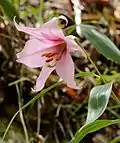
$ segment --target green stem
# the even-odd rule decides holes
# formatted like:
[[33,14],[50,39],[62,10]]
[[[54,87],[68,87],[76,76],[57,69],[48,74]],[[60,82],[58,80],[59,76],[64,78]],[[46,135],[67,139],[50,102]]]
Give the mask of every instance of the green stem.
[[[88,59],[91,63],[100,77],[102,81],[106,84],[107,83],[100,72],[95,64],[85,49],[81,47],[86,55]],[[119,105],[120,103],[120,102],[118,98],[116,96],[112,90],[113,99],[115,99],[115,100]]]

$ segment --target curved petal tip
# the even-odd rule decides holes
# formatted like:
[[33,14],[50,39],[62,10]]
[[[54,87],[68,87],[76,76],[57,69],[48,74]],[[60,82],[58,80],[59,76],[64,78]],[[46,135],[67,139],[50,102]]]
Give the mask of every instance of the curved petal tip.
[[60,19],[61,19],[65,21],[67,26],[68,22],[67,18],[63,15],[62,15],[57,18]]

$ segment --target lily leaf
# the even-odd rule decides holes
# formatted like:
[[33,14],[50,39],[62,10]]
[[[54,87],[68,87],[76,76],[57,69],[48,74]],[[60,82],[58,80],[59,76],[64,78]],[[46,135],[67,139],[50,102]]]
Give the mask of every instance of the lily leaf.
[[102,128],[112,124],[120,123],[120,120],[97,120],[102,114],[105,110],[109,100],[110,94],[111,96],[112,87],[112,83],[107,83],[107,84],[94,87],[91,91],[90,94],[88,105],[88,112],[86,122],[84,126],[79,129],[76,133],[74,138],[69,142],[72,143],[79,143],[83,138],[84,137],[89,133],[96,131]]
[[89,124],[85,125],[76,132],[75,137],[69,142],[72,143],[80,143],[81,140],[88,134],[96,131],[103,128],[108,126],[111,125],[116,124],[120,124],[120,119],[116,119],[118,120],[97,120]]
[[96,49],[106,57],[109,59],[113,60],[115,62],[120,63],[120,51],[112,41],[106,36],[98,31],[97,28],[94,27],[89,25],[81,25],[83,24],[80,25],[82,33],[86,38],[87,39],[94,45]]
[[86,124],[90,123],[94,121],[100,117],[106,108],[107,104],[108,104],[109,98],[111,94],[112,88],[112,83],[107,83],[107,84],[94,87],[91,91],[90,94],[88,105],[88,112],[87,117]]

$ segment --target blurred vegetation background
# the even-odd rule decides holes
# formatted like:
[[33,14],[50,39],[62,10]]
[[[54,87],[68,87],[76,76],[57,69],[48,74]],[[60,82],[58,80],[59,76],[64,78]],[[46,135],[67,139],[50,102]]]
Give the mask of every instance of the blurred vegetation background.
[[[0,138],[2,138],[4,132],[10,120],[16,111],[36,95],[31,92],[31,89],[35,83],[35,80],[39,73],[39,69],[30,69],[16,62],[16,53],[22,50],[29,36],[21,32],[18,32],[13,23],[14,15],[17,21],[31,27],[38,27],[53,17],[61,15],[65,15],[69,21],[68,25],[63,29],[66,34],[72,34],[78,37],[81,45],[85,48],[100,71],[106,80],[107,81],[115,81],[113,90],[117,97],[120,98],[120,66],[110,61],[97,52],[91,43],[83,37],[79,37],[78,36],[75,30],[75,26],[73,5],[70,0],[60,1],[62,0],[0,0]],[[25,137],[28,136],[30,143],[51,143],[67,143],[74,135],[77,130],[84,124],[87,111],[87,106],[88,98],[91,88],[95,85],[102,84],[99,78],[85,74],[85,72],[91,72],[96,73],[94,68],[87,59],[81,59],[80,54],[78,53],[72,53],[75,64],[76,73],[83,73],[81,77],[77,78],[76,81],[81,87],[81,89],[77,91],[70,88],[63,84],[60,85],[46,94],[45,96],[40,98],[39,100],[28,107],[15,119],[5,139],[4,143],[25,143],[26,141]],[[120,4],[119,0],[108,1],[102,0],[86,1],[82,0],[81,4],[83,5],[84,9],[82,12],[82,23],[93,25],[99,28],[100,31],[106,35],[120,48]],[[111,140],[120,135],[120,125],[114,125],[90,134],[83,139],[83,143],[109,143]],[[115,101],[111,99],[105,113],[101,117],[101,119],[115,119],[120,118],[119,111],[120,113],[120,105],[116,105]],[[47,81],[46,88],[58,81],[58,77],[54,71]]]

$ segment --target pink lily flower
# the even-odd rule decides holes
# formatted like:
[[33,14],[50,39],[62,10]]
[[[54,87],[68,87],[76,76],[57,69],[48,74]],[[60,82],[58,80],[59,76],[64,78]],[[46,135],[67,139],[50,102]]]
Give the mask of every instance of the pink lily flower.
[[23,26],[25,25],[19,24],[19,25],[15,22],[14,18],[14,23],[17,29],[30,35],[30,40],[27,41],[24,48],[21,52],[17,54],[17,62],[22,63],[31,68],[35,68],[42,67],[42,69],[39,76],[36,81],[36,85],[34,91],[39,91],[43,88],[48,77],[54,69],[57,73],[67,84],[67,86],[72,87],[70,88],[78,89],[78,87],[75,82],[74,77],[74,64],[70,53],[77,50],[81,52],[81,55],[85,56],[84,52],[82,50],[73,39],[71,36],[65,36],[64,34],[57,24],[59,19],[64,19],[67,24],[67,20],[66,17],[62,16],[58,17],[55,17],[49,21],[38,28],[32,28]]

